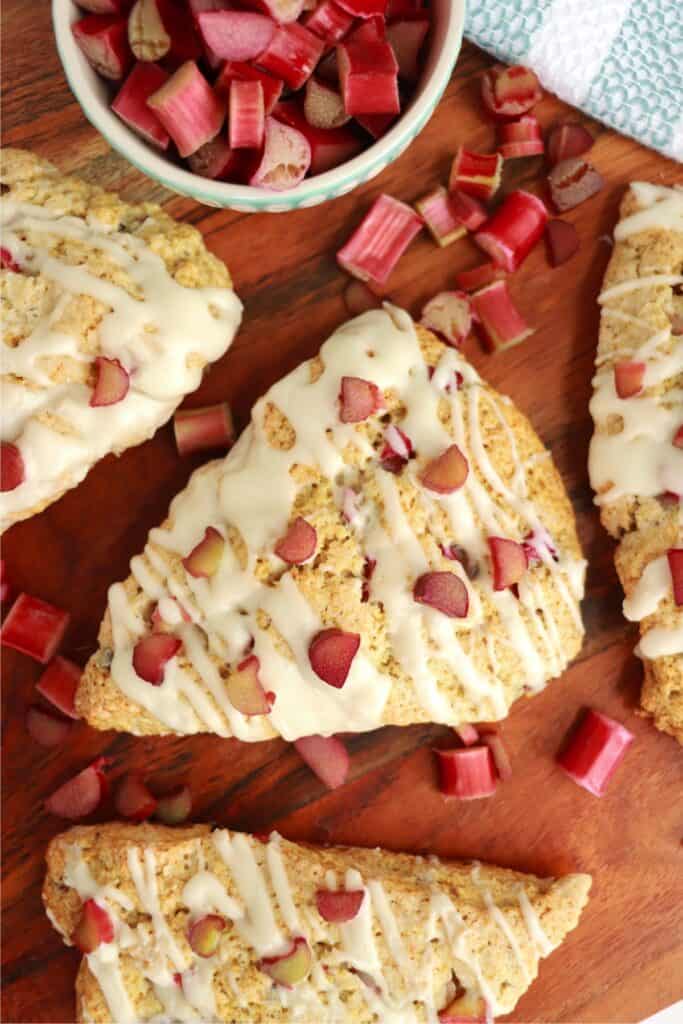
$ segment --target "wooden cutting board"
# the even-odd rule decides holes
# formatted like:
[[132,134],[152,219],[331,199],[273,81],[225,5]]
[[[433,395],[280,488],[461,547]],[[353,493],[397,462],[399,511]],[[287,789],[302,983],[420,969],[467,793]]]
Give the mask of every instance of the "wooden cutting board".
[[[45,843],[64,826],[41,808],[44,797],[101,752],[115,759],[116,771],[142,771],[158,783],[187,779],[195,795],[196,819],[259,832],[274,826],[290,838],[369,845],[449,856],[475,857],[544,875],[580,870],[594,875],[593,895],[579,927],[547,962],[513,1016],[517,1022],[638,1022],[683,995],[683,860],[681,806],[683,755],[677,744],[635,715],[642,668],[632,653],[636,632],[620,615],[621,596],[612,561],[612,543],[601,528],[588,485],[586,465],[590,426],[588,404],[598,323],[596,299],[610,250],[609,239],[625,183],[637,177],[666,184],[682,179],[681,167],[592,122],[597,139],[592,158],[608,182],[603,192],[569,215],[581,235],[580,253],[564,267],[551,270],[539,245],[512,280],[512,293],[537,332],[520,347],[492,358],[470,338],[465,351],[486,378],[517,401],[552,450],[572,497],[589,566],[584,612],[587,636],[580,659],[539,697],[515,707],[503,731],[514,761],[514,775],[491,799],[469,803],[447,802],[438,793],[431,745],[448,743],[449,730],[441,727],[389,728],[351,739],[352,781],[335,793],[326,792],[286,743],[278,741],[251,746],[210,737],[134,740],[77,726],[66,748],[46,752],[28,738],[23,721],[41,668],[16,652],[3,651],[4,1021],[64,1022],[73,1020],[76,954],[62,945],[43,913],[40,899]],[[494,144],[494,129],[480,115],[478,79],[491,59],[466,44],[447,93],[425,131],[399,160],[368,186],[324,206],[285,215],[246,215],[208,209],[165,192],[109,150],[70,96],[53,44],[47,0],[5,0],[2,21],[5,48],[3,95],[4,144],[29,147],[68,170],[135,199],[154,199],[202,230],[211,249],[228,262],[246,309],[243,327],[231,351],[214,367],[188,406],[229,399],[242,429],[255,399],[283,374],[311,355],[346,315],[342,297],[347,279],[337,269],[334,254],[380,190],[411,202],[447,175],[450,158],[459,142],[484,151]],[[179,459],[168,425],[152,441],[98,465],[81,485],[40,516],[14,527],[6,536],[3,553],[16,586],[69,609],[73,618],[62,652],[83,664],[92,651],[109,584],[126,576],[128,563],[201,459]],[[583,705],[593,705],[627,724],[637,737],[604,799],[597,800],[564,777],[552,761],[566,731]],[[453,272],[480,262],[475,246],[466,239],[443,251],[424,236],[414,243],[390,282],[392,298],[415,314],[430,295],[453,284]],[[542,172],[540,159],[512,161],[505,171],[505,188],[534,185]],[[543,125],[577,114],[549,96],[536,108]]]

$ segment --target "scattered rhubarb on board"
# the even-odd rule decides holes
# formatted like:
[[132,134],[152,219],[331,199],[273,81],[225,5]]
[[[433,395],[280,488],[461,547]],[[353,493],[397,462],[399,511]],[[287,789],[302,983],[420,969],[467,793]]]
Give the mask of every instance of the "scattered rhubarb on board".
[[177,411],[173,421],[174,435],[179,455],[184,456],[199,451],[222,447],[228,448],[234,443],[235,433],[231,410],[227,401],[212,406],[186,410]]
[[456,273],[455,278],[458,288],[467,292],[475,291],[504,278],[505,272],[490,261],[468,270]]
[[300,756],[310,768],[329,789],[336,789],[344,784],[348,776],[350,761],[348,752],[342,741],[334,736],[326,737],[313,735],[294,741],[294,745]]
[[468,150],[460,146],[453,161],[450,174],[449,187],[450,192],[458,191],[474,197],[488,201],[496,194],[501,181],[503,162],[503,157],[500,153],[482,154]]
[[105,772],[108,762],[107,758],[100,757],[85,769],[58,788],[45,802],[46,809],[57,816],[73,820],[87,816],[95,810],[101,801],[107,790],[107,782]]
[[559,765],[572,780],[594,795],[600,797],[604,795],[608,783],[634,737],[632,733],[618,722],[595,710],[588,709],[578,728],[558,758]]
[[133,774],[129,774],[124,776],[117,788],[115,798],[115,807],[118,814],[122,817],[135,821],[142,821],[152,817],[157,807],[157,801],[141,777]]
[[502,122],[499,129],[499,139],[498,150],[504,159],[513,159],[538,155],[544,153],[544,145],[540,124],[534,114],[527,114],[516,121]]
[[443,186],[439,186],[415,203],[415,207],[434,239],[440,247],[445,247],[467,234],[467,229],[461,220],[456,214],[451,197]]
[[342,268],[359,279],[381,285],[386,282],[401,256],[423,226],[421,218],[407,205],[385,194],[381,194],[377,199],[347,243],[337,254],[337,259]]
[[475,323],[489,351],[493,352],[503,350],[517,345],[535,331],[527,324],[513,303],[505,280],[499,280],[473,293],[471,299]]
[[571,258],[579,249],[579,237],[575,226],[569,222],[558,219],[550,219],[546,225],[546,237],[548,248],[548,255],[551,266],[556,267],[561,265]]
[[482,79],[482,98],[486,110],[496,118],[516,118],[528,112],[542,97],[541,87],[537,77],[531,69],[521,65],[506,67],[502,65],[496,65],[486,71]]
[[167,793],[157,798],[157,805],[153,816],[167,825],[173,825],[180,824],[189,818],[192,808],[192,796],[188,785],[179,785]]
[[590,198],[603,188],[604,180],[598,171],[581,156],[566,159],[555,165],[548,176],[548,180],[553,203],[559,212],[564,212],[575,207]]
[[468,231],[473,232],[486,222],[488,215],[485,207],[479,200],[456,189],[450,192],[450,201],[451,209],[454,215]]
[[73,725],[71,721],[47,709],[35,705],[28,708],[26,716],[26,727],[29,734],[38,744],[47,748],[53,747],[65,742]]
[[450,345],[459,349],[469,333],[472,325],[472,312],[469,296],[462,292],[441,292],[426,303],[422,310],[420,323]]
[[36,688],[40,694],[62,713],[73,719],[80,718],[75,706],[75,697],[82,673],[81,668],[67,659],[57,655],[50,663],[39,679]]
[[580,156],[586,152],[592,147],[594,140],[592,136],[584,126],[576,122],[568,122],[554,127],[549,134],[547,148],[548,161],[551,167],[567,159]]
[[38,598],[22,593],[16,599],[5,619],[0,630],[0,644],[17,650],[43,664],[47,664],[59,648],[70,619],[70,614]]
[[516,190],[509,194],[493,215],[474,236],[474,241],[490,256],[494,263],[509,273],[516,271],[543,234],[548,217],[548,212],[543,201],[536,196],[522,190]]
[[441,792],[446,796],[451,796],[465,800],[488,797],[494,795],[497,785],[497,778],[494,761],[490,748],[485,745],[445,750],[436,750]]

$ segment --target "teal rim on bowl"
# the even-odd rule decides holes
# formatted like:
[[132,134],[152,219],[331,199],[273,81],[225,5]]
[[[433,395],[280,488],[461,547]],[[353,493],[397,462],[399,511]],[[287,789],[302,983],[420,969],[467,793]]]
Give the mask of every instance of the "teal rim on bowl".
[[52,0],[52,18],[58,52],[69,86],[88,120],[104,137],[111,146],[138,169],[170,190],[212,207],[226,207],[242,212],[282,212],[316,205],[347,193],[378,174],[404,151],[426,124],[447,87],[461,46],[466,0],[432,0],[434,19],[430,48],[421,80],[415,94],[395,125],[383,137],[357,156],[333,169],[307,179],[291,190],[278,192],[203,178],[176,164],[142,140],[110,110],[108,86],[90,66],[73,39],[71,25],[83,14],[72,0]]

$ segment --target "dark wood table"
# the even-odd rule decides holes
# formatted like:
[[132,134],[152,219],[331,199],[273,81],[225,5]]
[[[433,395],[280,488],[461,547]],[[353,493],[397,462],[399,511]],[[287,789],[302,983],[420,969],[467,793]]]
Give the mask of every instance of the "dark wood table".
[[[602,193],[569,215],[581,234],[581,251],[567,266],[551,271],[540,245],[511,282],[518,305],[538,330],[521,347],[491,358],[470,338],[465,348],[478,369],[525,410],[552,451],[571,493],[590,570],[584,611],[587,633],[583,652],[571,668],[540,696],[515,708],[504,729],[516,772],[492,799],[470,803],[447,802],[438,794],[431,746],[449,735],[443,727],[388,728],[351,739],[352,780],[338,792],[327,793],[284,741],[247,745],[214,737],[134,739],[77,726],[66,748],[46,752],[29,739],[23,722],[41,667],[13,651],[3,651],[4,1012],[4,1022],[72,1022],[77,954],[64,947],[43,913],[40,899],[45,843],[64,826],[43,810],[43,798],[100,752],[113,757],[118,771],[141,770],[157,781],[188,780],[196,800],[196,819],[257,831],[276,826],[287,837],[363,844],[447,856],[476,857],[543,875],[577,869],[594,874],[593,895],[579,927],[547,962],[513,1016],[517,1022],[635,1022],[683,996],[683,860],[681,808],[683,758],[677,744],[635,715],[642,668],[632,653],[636,631],[623,621],[610,541],[600,526],[587,480],[588,403],[598,322],[597,295],[609,252],[609,238],[625,183],[637,177],[668,184],[681,177],[680,166],[592,122],[597,141],[592,156],[608,182]],[[491,59],[465,44],[447,94],[417,142],[377,179],[354,193],[324,206],[285,215],[245,215],[205,208],[162,190],[113,153],[85,119],[68,90],[53,43],[48,0],[5,0],[2,11],[4,144],[31,148],[61,166],[134,199],[157,199],[175,216],[198,225],[212,250],[227,261],[246,307],[244,325],[231,351],[212,370],[190,404],[230,400],[241,429],[255,400],[274,381],[313,353],[344,317],[344,279],[333,256],[378,191],[412,202],[447,173],[450,157],[460,142],[485,150],[494,142],[494,130],[480,115],[478,78]],[[127,575],[128,563],[201,459],[178,458],[169,425],[150,442],[99,464],[81,485],[41,515],[14,527],[5,537],[4,556],[16,586],[67,608],[73,617],[62,652],[83,664],[93,649],[109,583]],[[592,705],[626,723],[637,737],[604,799],[598,801],[563,777],[552,761],[566,731],[583,705]],[[441,251],[425,236],[414,243],[391,280],[391,297],[417,315],[425,299],[453,282],[453,272],[479,262],[474,245],[465,240]],[[539,159],[514,161],[505,170],[505,189],[535,183],[541,172]],[[536,110],[544,125],[576,112],[547,96]]]

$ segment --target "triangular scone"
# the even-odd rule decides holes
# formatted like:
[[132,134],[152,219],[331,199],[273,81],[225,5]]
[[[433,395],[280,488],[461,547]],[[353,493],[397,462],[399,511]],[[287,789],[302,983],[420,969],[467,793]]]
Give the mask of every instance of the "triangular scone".
[[[177,223],[154,204],[132,205],[75,177],[63,177],[52,164],[22,150],[6,149],[0,152],[0,180],[6,189],[1,205],[2,241],[0,284],[2,300],[2,407],[0,415],[3,469],[0,497],[0,530],[40,511],[82,480],[98,459],[146,440],[169,418],[184,396],[198,388],[204,367],[225,354],[241,321],[241,308],[225,266],[205,248],[200,234],[191,226]],[[113,387],[94,399],[98,371],[114,376]],[[92,400],[113,402],[91,406]]]
[[624,609],[627,618],[641,621],[641,641],[638,650],[646,669],[641,704],[657,726],[683,742],[683,607],[676,607],[666,551],[683,547],[683,286],[683,189],[635,183],[628,189],[621,206],[621,218],[615,230],[615,244],[600,297],[601,319],[596,372],[591,410],[595,425],[590,454],[590,475],[604,526],[615,538],[622,538],[616,554],[616,566],[627,596]]
[[[292,843],[273,833],[267,841],[205,826],[177,829],[148,825],[111,824],[73,828],[50,842],[43,896],[49,918],[69,944],[75,938],[85,900],[94,900],[107,914],[114,937],[83,958],[77,981],[77,1020],[122,1024],[152,1020],[248,1022],[252,1024],[293,1020],[363,1024],[378,1020],[431,1021],[464,990],[458,1018],[488,1003],[488,1015],[510,1012],[537,975],[540,959],[556,949],[578,922],[591,885],[590,875],[576,874],[559,879],[544,879],[496,867],[349,847],[315,847]],[[190,939],[190,927],[210,913],[220,915],[218,947],[211,956],[197,956],[197,928]],[[299,970],[289,989],[275,979],[269,960],[298,949]],[[345,912],[354,917],[343,924],[326,920],[341,910],[335,898],[329,906],[329,892],[340,888],[361,894]],[[106,918],[100,935],[110,939]]]
[[[89,661],[76,698],[79,711],[95,727],[141,733],[210,731],[247,740],[366,730],[425,721],[457,723],[501,719],[515,699],[538,690],[561,671],[580,648],[584,567],[570,503],[548,452],[513,404],[487,387],[461,354],[414,325],[407,314],[392,307],[367,313],[343,326],[323,346],[320,354],[277,383],[254,407],[251,424],[227,458],[202,467],[173,502],[165,525],[152,531],[143,555],[132,560],[130,579],[111,588],[98,651]],[[489,537],[527,543],[528,567],[516,586],[493,590]],[[467,463],[467,481],[454,493],[441,493],[422,482],[433,461],[454,444]],[[341,422],[351,379],[367,418],[355,424]],[[284,536],[290,553],[295,536],[295,555],[310,555],[303,564],[290,564],[274,553]],[[153,629],[165,629],[176,641],[149,641]],[[154,651],[179,649],[164,665]],[[237,710],[237,703],[265,713],[246,715]]]

